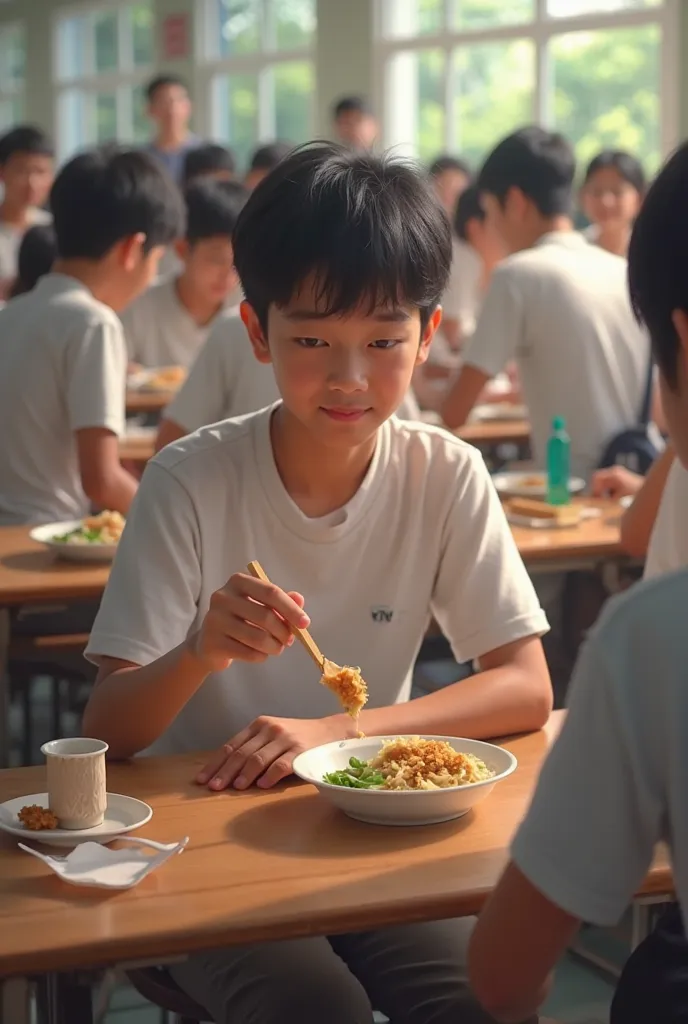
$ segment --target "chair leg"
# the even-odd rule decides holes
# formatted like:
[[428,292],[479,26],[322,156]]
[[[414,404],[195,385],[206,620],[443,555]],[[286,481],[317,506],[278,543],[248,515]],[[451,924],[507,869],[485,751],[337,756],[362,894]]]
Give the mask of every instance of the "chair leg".
[[27,766],[32,764],[33,756],[33,722],[32,701],[33,679],[29,672],[20,681],[22,709],[22,716],[23,734],[21,740],[21,765]]
[[51,679],[51,716],[52,738],[62,738],[62,718],[61,714],[62,706],[62,679],[56,676]]

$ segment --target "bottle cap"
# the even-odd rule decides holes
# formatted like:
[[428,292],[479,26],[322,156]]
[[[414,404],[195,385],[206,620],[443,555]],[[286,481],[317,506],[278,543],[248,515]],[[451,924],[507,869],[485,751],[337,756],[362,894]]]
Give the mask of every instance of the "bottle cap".
[[566,429],[566,422],[564,418],[565,417],[557,416],[553,418],[552,427],[554,431],[562,431]]

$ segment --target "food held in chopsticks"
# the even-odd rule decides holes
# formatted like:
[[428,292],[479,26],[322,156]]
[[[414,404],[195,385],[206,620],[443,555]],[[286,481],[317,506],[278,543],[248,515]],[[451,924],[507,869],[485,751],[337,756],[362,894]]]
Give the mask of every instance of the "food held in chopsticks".
[[346,769],[325,773],[322,780],[332,785],[354,788],[394,790],[430,790],[460,786],[488,780],[495,774],[483,761],[474,755],[458,752],[447,741],[429,740],[413,737],[388,740],[383,743],[377,755],[364,762],[352,756]]
[[96,515],[86,517],[79,527],[64,534],[53,537],[53,542],[74,545],[98,544],[107,545],[117,544],[122,534],[125,524],[125,518],[117,511],[104,511]]
[[59,822],[55,814],[48,809],[36,804],[31,805],[26,805],[20,809],[17,816],[21,824],[26,828],[33,831],[48,830],[57,829]]
[[367,685],[361,674],[360,669],[348,666],[340,666],[324,658],[323,663],[323,671],[321,679],[321,683],[331,690],[338,698],[342,706],[352,718],[356,719],[368,699]]

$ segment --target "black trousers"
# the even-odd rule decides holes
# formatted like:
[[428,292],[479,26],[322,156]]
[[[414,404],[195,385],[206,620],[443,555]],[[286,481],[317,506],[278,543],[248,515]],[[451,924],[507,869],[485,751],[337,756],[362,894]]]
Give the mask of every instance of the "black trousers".
[[651,935],[638,946],[625,965],[613,1001],[610,1016],[610,1024],[677,1024],[688,1021],[688,943],[679,906],[674,903],[661,917]]

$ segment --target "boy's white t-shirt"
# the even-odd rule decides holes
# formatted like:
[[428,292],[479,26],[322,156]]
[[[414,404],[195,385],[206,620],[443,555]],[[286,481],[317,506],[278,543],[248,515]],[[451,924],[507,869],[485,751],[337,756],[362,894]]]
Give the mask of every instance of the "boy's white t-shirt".
[[[391,418],[380,427],[375,454],[362,485],[348,504],[325,518],[306,517],[287,494],[275,464],[270,438],[271,409],[215,424],[163,449],[148,466],[128,519],[86,653],[92,660],[104,655],[146,665],[169,651],[201,627],[212,594],[256,558],[277,585],[303,593],[317,643],[337,663],[360,665],[369,686],[371,708],[408,700],[413,665],[430,618],[434,615],[460,661],[467,661],[517,639],[546,632],[547,623],[508,526],[498,497],[478,451],[439,428]],[[338,712],[335,697],[319,684],[318,673],[300,644],[259,665],[236,661],[228,670],[211,675],[152,749],[156,752],[176,752],[217,747],[259,715],[317,718]]]
[[0,524],[36,523],[76,519],[88,513],[89,503],[81,484],[74,431],[102,426],[120,437],[124,432],[125,418],[126,350],[120,320],[112,309],[99,302],[81,282],[66,275],[50,273],[41,279],[32,291],[9,302],[0,313],[0,463]]
[[176,289],[176,276],[157,281],[131,304],[121,315],[130,361],[139,363],[145,367],[190,366],[203,346],[217,317],[202,326],[196,323],[178,297]]
[[648,337],[636,322],[628,299],[626,261],[591,244],[578,231],[548,233],[532,248],[508,257],[494,270],[475,332],[465,352],[465,362],[493,377],[512,359],[516,360],[531,421],[534,457],[542,466],[554,416],[564,416],[571,441],[571,472],[587,479],[598,465],[606,446],[616,434],[638,423],[649,370],[650,353]]
[[532,805],[512,845],[512,857],[519,868],[538,890],[563,910],[585,921],[605,927],[617,923],[649,868],[655,844],[664,839],[671,845],[674,883],[685,914],[688,903],[688,689],[686,682],[688,642],[684,611],[688,606],[688,571],[644,582],[609,602],[580,655],[571,688],[570,707],[564,727],[543,768]]
[[649,578],[688,567],[688,530],[686,526],[688,519],[688,472],[676,457],[670,469],[651,536],[645,566],[644,577]]
[[35,208],[29,211],[27,221],[27,228],[19,229],[15,226],[4,222],[0,219],[0,280],[14,279],[17,274],[19,249],[26,230],[30,227],[52,223],[52,217],[50,213],[39,208]]
[[[452,243],[452,261],[448,283],[441,299],[443,319],[459,321],[461,343],[463,347],[474,332],[483,297],[481,288],[482,272],[482,263],[477,253],[468,243],[455,237]],[[457,365],[461,358],[461,353],[451,350],[440,328],[433,339],[429,355],[429,363],[451,366]]]
[[[256,359],[244,324],[236,310],[229,310],[216,318],[206,342],[192,366],[187,379],[166,409],[164,416],[190,433],[207,424],[257,411],[277,401],[280,397],[271,364],[260,364]],[[414,394],[410,389],[396,414],[403,419],[419,419],[421,414]]]

